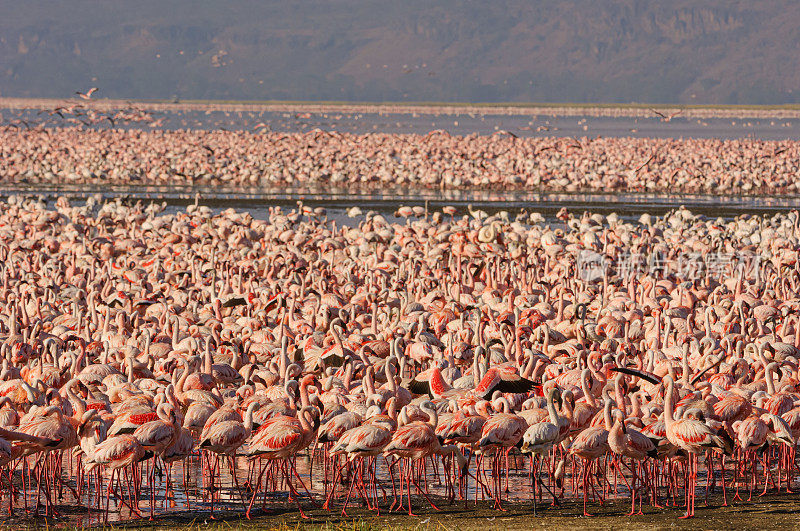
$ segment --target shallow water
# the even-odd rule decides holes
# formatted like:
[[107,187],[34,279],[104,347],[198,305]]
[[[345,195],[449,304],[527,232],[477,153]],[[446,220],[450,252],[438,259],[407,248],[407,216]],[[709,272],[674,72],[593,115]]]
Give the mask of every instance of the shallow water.
[[[298,515],[296,502],[290,498],[280,470],[274,467],[261,476],[261,470],[268,462],[237,457],[236,462],[236,483],[226,462],[221,466],[215,484],[214,515],[224,518],[242,518],[252,497],[252,488],[262,476],[262,485],[253,504],[254,514],[285,514],[294,518]],[[155,515],[160,520],[171,521],[175,519],[202,522],[211,516],[210,481],[199,458],[194,456],[186,462],[174,462],[169,473],[171,488],[167,490],[167,470],[159,467],[154,472]],[[62,516],[50,522],[59,525],[92,526],[102,525],[109,477],[108,473],[103,474],[102,484],[98,485],[95,476],[83,478],[79,504],[76,497],[77,483],[76,463],[65,455],[63,459],[63,489],[55,488],[56,508]],[[477,465],[473,455],[464,491],[460,491],[456,483],[454,504],[450,506],[444,467],[429,460],[418,479],[419,490],[411,483],[414,513],[430,513],[430,506],[422,493],[423,489],[439,508],[458,513],[474,510],[476,498],[484,506],[492,500],[487,489],[476,483]],[[305,511],[335,517],[342,512],[349,484],[339,480],[334,499],[328,512],[319,510],[331,488],[334,468],[332,463],[326,463],[319,448],[312,463],[307,455],[297,457],[293,483],[300,494],[299,502]],[[127,471],[118,484],[125,502],[119,507],[116,495],[112,495],[108,520],[113,523],[149,517],[150,482],[147,478],[152,464],[148,462],[143,467],[141,484],[137,490]],[[563,493],[553,487],[544,464],[541,474],[543,496],[537,493],[538,507],[552,515],[571,516],[576,508],[580,510],[582,468],[576,468],[577,476],[573,482],[571,466],[567,467]],[[528,456],[511,453],[509,474],[502,473],[503,504],[530,509],[534,500]],[[597,491],[614,506],[623,508],[631,493],[627,485],[631,475],[626,464],[620,464],[628,479],[623,480],[609,461],[598,464],[605,467],[605,481],[601,467],[593,474]],[[393,500],[392,475],[395,479],[399,494],[399,464],[389,473],[388,465],[395,459],[379,457],[376,463],[376,481],[371,483],[366,463],[364,477],[368,485],[374,485],[380,507],[380,514],[385,515]],[[350,493],[348,512],[364,513],[362,495],[355,487]],[[734,465],[730,463],[726,466],[727,498],[732,501],[737,489],[733,481]],[[15,505],[16,521],[30,523],[30,517],[23,516],[25,505],[18,491]],[[698,477],[697,497],[703,499],[706,483],[705,468],[701,459]],[[553,499],[547,488],[557,490],[568,510],[548,508]],[[481,476],[487,488],[491,489],[491,461],[487,456]],[[682,471],[677,470],[678,488],[673,503],[679,507],[683,499]],[[717,489],[711,495],[720,503],[721,476],[718,467],[715,472]],[[607,512],[596,498],[589,502],[591,512]],[[27,506],[32,509],[36,494],[36,487],[28,489]],[[137,506],[129,498],[136,491],[139,497],[138,514],[133,512],[127,504]],[[743,480],[739,490],[742,495],[749,495],[747,480]],[[658,495],[661,503],[668,501],[666,488],[661,488]],[[14,485],[21,488],[21,475],[17,472]],[[503,512],[483,511],[493,519]],[[756,511],[758,500],[744,505]],[[2,502],[3,512],[7,507],[8,499],[4,497]],[[355,462],[348,474],[356,474]],[[406,505],[400,514],[409,512]]]
[[104,200],[121,197],[128,201],[167,203],[166,213],[175,213],[193,203],[199,193],[199,203],[211,207],[215,214],[229,208],[247,211],[257,219],[266,219],[268,208],[278,206],[285,209],[297,208],[297,202],[313,207],[324,207],[328,218],[349,226],[360,219],[347,216],[348,208],[359,207],[364,214],[371,210],[389,217],[401,206],[427,206],[430,212],[440,211],[444,206],[455,206],[458,215],[468,215],[470,208],[493,213],[504,210],[515,216],[521,212],[539,212],[550,222],[562,207],[576,215],[586,211],[608,214],[615,212],[623,219],[633,221],[643,214],[662,215],[682,206],[703,217],[728,219],[741,215],[768,215],[800,209],[800,196],[719,196],[694,194],[674,195],[635,193],[545,193],[522,191],[439,190],[402,188],[380,191],[355,191],[343,189],[323,190],[316,188],[254,188],[245,190],[175,187],[109,186],[105,187],[38,185],[34,188],[22,186],[0,188],[0,200],[16,194],[41,197],[50,204],[63,195],[80,202],[91,196]]

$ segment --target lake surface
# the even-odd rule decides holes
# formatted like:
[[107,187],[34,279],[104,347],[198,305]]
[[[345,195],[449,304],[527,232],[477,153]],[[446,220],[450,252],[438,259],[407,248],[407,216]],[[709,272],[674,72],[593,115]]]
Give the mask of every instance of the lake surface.
[[728,219],[743,214],[757,215],[791,211],[800,208],[800,196],[751,196],[675,195],[639,193],[604,194],[572,193],[542,193],[523,191],[437,190],[398,188],[381,191],[336,189],[324,191],[316,188],[285,188],[263,189],[255,188],[244,190],[180,187],[111,186],[106,187],[78,186],[53,186],[39,185],[35,188],[22,186],[0,188],[0,198],[4,199],[13,194],[40,196],[51,204],[60,194],[81,202],[92,195],[101,200],[122,197],[129,201],[167,203],[167,212],[176,212],[193,203],[199,193],[199,203],[211,207],[216,213],[228,208],[249,211],[255,218],[266,219],[268,207],[296,208],[298,201],[313,207],[326,208],[328,217],[349,225],[353,221],[347,214],[348,209],[357,206],[365,213],[372,210],[391,217],[400,206],[427,206],[431,212],[440,210],[445,206],[455,206],[459,215],[467,214],[470,208],[483,210],[489,213],[505,210],[514,216],[522,211],[540,213],[548,220],[555,219],[555,215],[562,207],[576,214],[586,210],[606,214],[615,212],[623,219],[634,220],[643,214],[661,215],[683,206],[695,213],[714,218],[720,217]]
[[[521,137],[606,137],[703,138],[783,140],[800,138],[800,120],[796,118],[689,118],[678,115],[667,121],[653,113],[651,118],[593,116],[561,116],[553,114],[487,114],[481,113],[441,114],[371,112],[358,113],[265,111],[261,112],[176,110],[168,112],[154,111],[150,113],[163,129],[203,129],[254,130],[286,132],[307,132],[316,129],[358,134],[372,133],[425,134],[435,130],[444,130],[453,135],[489,135],[503,131]],[[7,121],[18,118],[34,123],[45,123],[51,126],[74,125],[56,116],[49,116],[38,109],[6,110],[1,111]],[[147,124],[135,123],[130,125],[117,124],[118,127],[148,128]],[[106,120],[92,127],[107,128],[112,125]]]

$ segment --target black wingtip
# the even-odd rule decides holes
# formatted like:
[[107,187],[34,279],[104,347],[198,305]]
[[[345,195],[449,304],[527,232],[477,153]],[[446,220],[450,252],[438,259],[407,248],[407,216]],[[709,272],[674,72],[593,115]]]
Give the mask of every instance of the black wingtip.
[[534,382],[525,378],[519,378],[519,379],[507,381],[503,380],[491,391],[498,390],[504,393],[525,393],[534,388]]
[[229,308],[244,305],[246,304],[246,300],[243,298],[239,297],[236,297],[229,299],[221,306],[224,308]]
[[411,380],[408,384],[408,389],[412,394],[419,395],[427,394],[431,395],[431,391],[429,382],[416,380]]
[[625,367],[614,367],[610,370],[614,372],[619,372],[625,374],[638,377],[647,381],[655,385],[661,383],[659,379],[654,375],[650,373],[643,371],[638,370]]
[[705,369],[696,375],[691,381],[691,385],[696,384],[706,373],[720,365],[723,359],[723,356],[719,356],[718,360],[710,366]]
[[725,454],[729,456],[732,455],[735,447],[735,442],[724,428],[717,430],[717,436],[723,441],[724,445],[723,449]]

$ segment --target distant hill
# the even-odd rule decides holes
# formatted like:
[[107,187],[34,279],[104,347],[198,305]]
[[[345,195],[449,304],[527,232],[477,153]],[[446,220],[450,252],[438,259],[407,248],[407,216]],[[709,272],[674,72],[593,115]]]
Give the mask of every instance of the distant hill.
[[0,0],[0,96],[65,97],[95,85],[101,88],[95,97],[142,98],[390,101],[536,101],[770,104],[800,102],[800,3],[787,0],[743,1],[552,1],[308,0],[235,0],[220,2],[123,0]]

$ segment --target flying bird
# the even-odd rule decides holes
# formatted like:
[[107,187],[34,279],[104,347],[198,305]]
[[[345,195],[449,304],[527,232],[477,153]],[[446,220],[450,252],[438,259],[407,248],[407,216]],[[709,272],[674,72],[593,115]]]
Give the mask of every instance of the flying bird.
[[86,100],[90,100],[93,93],[99,90],[97,87],[92,87],[85,93],[81,93],[80,91],[76,91],[75,94],[79,96],[82,99]]
[[650,109],[651,111],[660,117],[661,117],[661,121],[667,122],[671,121],[672,118],[682,113],[684,109],[681,109],[678,111],[669,115],[666,115],[654,109]]

